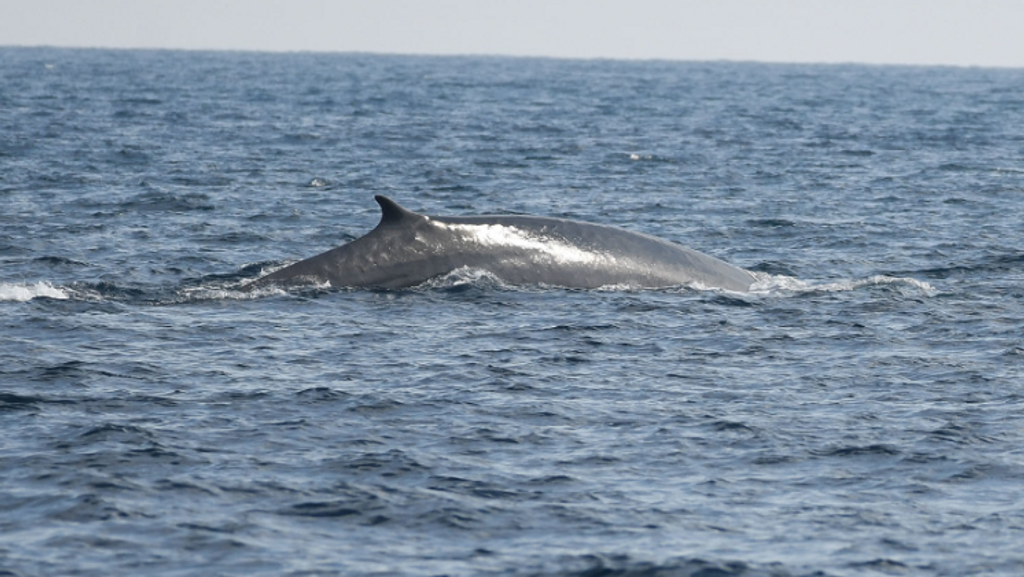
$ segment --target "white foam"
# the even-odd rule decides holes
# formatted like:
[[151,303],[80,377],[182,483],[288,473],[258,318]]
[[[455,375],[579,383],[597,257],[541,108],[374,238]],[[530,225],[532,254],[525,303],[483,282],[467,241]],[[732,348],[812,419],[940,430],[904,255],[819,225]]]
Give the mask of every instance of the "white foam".
[[431,279],[429,279],[417,286],[428,289],[441,289],[468,286],[484,286],[510,288],[504,281],[492,273],[483,269],[468,267],[460,267],[448,273]]
[[248,292],[227,288],[205,287],[195,287],[176,290],[176,296],[169,302],[177,304],[212,301],[233,300],[251,300],[277,292],[281,292],[280,290],[271,288]]
[[22,302],[31,300],[35,298],[42,297],[65,300],[69,298],[68,293],[63,289],[56,287],[45,281],[41,281],[34,283],[0,283],[0,301],[11,301]]
[[[289,293],[280,286],[272,284],[249,290],[245,288],[250,280],[245,283],[238,283],[220,286],[212,285],[184,288],[177,290],[174,302],[179,303],[186,303],[228,300],[256,300],[271,296],[285,295]],[[331,288],[331,284],[327,282],[308,284],[302,287],[306,289],[318,289],[325,290]]]
[[905,285],[923,292],[928,296],[933,296],[939,292],[931,284],[909,277],[893,277],[882,275],[876,275],[865,279],[849,280],[818,284],[783,275],[771,275],[766,273],[752,272],[755,278],[755,283],[750,287],[749,292],[763,294],[786,292],[793,293],[822,292],[842,292],[851,291],[866,287],[885,285]]
[[854,290],[866,286],[889,285],[906,285],[924,292],[930,296],[937,294],[938,290],[928,283],[909,277],[891,277],[883,275],[877,275],[867,279],[837,284],[849,284],[850,288],[841,288],[836,290]]

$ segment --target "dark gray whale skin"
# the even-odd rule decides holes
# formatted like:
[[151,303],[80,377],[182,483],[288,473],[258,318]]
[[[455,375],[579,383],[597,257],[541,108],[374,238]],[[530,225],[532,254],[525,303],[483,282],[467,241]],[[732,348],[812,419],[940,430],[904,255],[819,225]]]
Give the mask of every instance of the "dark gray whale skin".
[[327,282],[333,287],[401,288],[418,285],[428,280],[462,268],[484,270],[507,283],[517,285],[545,285],[575,288],[618,286],[652,288],[692,285],[746,292],[755,280],[749,272],[675,243],[614,227],[564,219],[528,216],[493,216],[432,217],[409,211],[387,197],[375,196],[382,209],[382,220],[370,233],[349,243],[284,268],[243,286],[246,291],[270,285],[285,286]]

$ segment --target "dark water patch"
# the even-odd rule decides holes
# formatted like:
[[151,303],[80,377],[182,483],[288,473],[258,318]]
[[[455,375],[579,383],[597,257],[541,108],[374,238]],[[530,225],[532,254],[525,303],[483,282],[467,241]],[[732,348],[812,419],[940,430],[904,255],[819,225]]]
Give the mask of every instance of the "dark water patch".
[[0,411],[7,410],[16,411],[33,410],[37,410],[44,406],[49,404],[66,405],[72,405],[79,401],[68,399],[53,398],[39,395],[26,395],[10,392],[0,391]]
[[417,522],[425,526],[433,526],[443,530],[453,529],[466,532],[480,530],[483,526],[486,515],[473,510],[448,507],[438,507],[419,516]]
[[91,481],[86,484],[89,488],[101,493],[114,492],[132,492],[146,490],[142,485],[123,479],[106,479],[97,481]]
[[402,478],[410,476],[416,476],[430,469],[404,452],[396,449],[383,452],[361,452],[346,458],[341,458],[332,460],[330,467],[356,474],[371,474],[384,478]]
[[610,330],[617,328],[614,324],[575,324],[573,325],[561,324],[548,327],[544,330],[549,331],[571,333]]
[[202,211],[212,211],[217,208],[211,201],[209,195],[202,193],[194,193],[178,194],[154,191],[149,191],[137,195],[120,206],[126,210],[136,210],[146,212],[179,212]]
[[142,441],[154,441],[154,435],[150,432],[142,428],[130,425],[112,423],[108,423],[91,428],[80,434],[79,438],[88,442],[100,442],[108,440],[125,440],[131,443]]
[[944,480],[948,483],[953,483],[957,484],[964,483],[972,483],[989,477],[997,472],[996,467],[985,464],[967,466]]
[[45,382],[51,382],[55,381],[80,383],[92,376],[91,368],[87,363],[75,360],[71,360],[55,364],[43,365],[35,369],[33,376],[33,380]]
[[748,299],[721,293],[717,293],[712,296],[711,301],[712,304],[725,307],[737,307],[741,308],[754,307],[758,306],[756,302]]
[[129,106],[155,106],[164,104],[164,101],[158,97],[152,96],[139,96],[135,97],[130,97],[114,99],[113,102]]
[[11,242],[13,239],[9,237],[5,238],[0,238],[0,254],[6,257],[21,256],[31,254],[31,250],[22,245]]
[[387,398],[380,399],[368,398],[369,399],[361,398],[355,403],[348,410],[355,413],[364,413],[369,414],[386,413],[399,411],[405,408],[407,404],[398,400]]
[[824,450],[815,452],[820,456],[833,457],[885,456],[897,456],[903,453],[894,447],[884,444],[871,444],[873,445],[855,446],[847,446]]
[[89,266],[88,263],[64,257],[56,256],[45,256],[35,258],[34,261],[38,263],[56,268],[68,268],[85,267]]
[[352,398],[352,394],[343,391],[328,387],[312,387],[297,392],[296,395],[301,401],[314,404],[335,402]]
[[386,498],[387,492],[376,489],[366,489],[343,483],[320,493],[328,497],[324,500],[308,500],[292,504],[278,511],[280,515],[301,517],[335,519],[349,519],[361,524],[379,524],[388,517],[384,514],[391,505]]
[[[887,574],[893,574],[897,575],[904,574],[913,568],[904,563],[892,559],[884,558],[877,558],[869,561],[850,563],[850,566],[856,568],[864,568]],[[920,569],[927,569],[927,567],[923,567]]]
[[970,172],[976,170],[978,168],[958,163],[945,163],[938,166],[937,170],[949,172],[961,173],[962,172]]
[[296,132],[298,133],[285,134],[278,137],[274,142],[287,145],[307,145],[312,142],[320,141],[324,138],[322,135],[314,133],[302,132]]
[[102,521],[127,520],[145,515],[123,509],[97,494],[86,494],[74,498],[71,505],[48,515],[51,520],[76,523],[86,523]]
[[542,486],[547,485],[571,485],[578,482],[577,479],[568,475],[557,474],[539,478],[530,479],[529,483]]
[[785,276],[799,278],[799,272],[789,263],[774,261],[761,261],[747,269],[751,271],[760,272],[772,275]]
[[[152,155],[140,147],[132,146],[123,146],[113,153],[110,158],[113,164],[123,166],[148,165],[152,160]],[[121,114],[125,116],[130,116],[133,114],[124,110]]]
[[43,402],[40,397],[26,396],[3,392],[0,392],[0,410],[18,410],[35,409],[37,403]]
[[152,488],[157,491],[171,492],[175,493],[188,492],[196,493],[201,496],[215,496],[221,493],[217,490],[200,484],[180,480],[162,479],[152,485]]
[[236,183],[235,179],[227,175],[215,173],[207,173],[203,174],[175,175],[168,176],[168,183],[190,188],[228,187]]
[[520,498],[520,493],[504,489],[487,482],[454,477],[434,477],[429,480],[428,488],[432,490],[474,496],[482,499],[501,500],[508,500]]
[[590,363],[594,362],[594,359],[581,355],[569,354],[567,355],[557,355],[542,357],[540,360],[547,363],[570,365],[577,365]]
[[739,422],[723,420],[719,420],[710,424],[717,432],[755,432],[755,430],[746,424]]
[[362,510],[351,508],[348,503],[326,502],[306,502],[295,505],[287,510],[282,511],[283,514],[307,517],[334,518],[357,516],[362,515]]
[[785,219],[771,218],[773,219],[755,219],[746,221],[747,226],[754,228],[792,228],[800,226],[800,224],[794,221]]
[[[738,561],[714,562],[696,558],[690,559],[678,558],[659,563],[635,560],[627,555],[582,555],[578,559],[567,562],[568,565],[582,565],[583,568],[529,573],[534,576],[595,577],[739,577],[790,577],[794,574],[780,564],[768,564],[764,566],[757,566]],[[826,573],[818,572],[805,574],[825,577]]]
[[974,427],[955,423],[948,423],[927,433],[934,440],[958,444],[990,444],[996,441],[996,440],[977,433]]

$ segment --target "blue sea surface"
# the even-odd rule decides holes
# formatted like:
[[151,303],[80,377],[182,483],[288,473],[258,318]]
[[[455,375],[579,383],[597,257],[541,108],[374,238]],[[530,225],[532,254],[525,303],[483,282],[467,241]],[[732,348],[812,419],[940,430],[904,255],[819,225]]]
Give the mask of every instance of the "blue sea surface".
[[[1012,69],[398,56],[6,48],[0,58],[0,575],[449,575],[542,576],[1022,575],[1024,567],[1024,70]],[[375,193],[429,215],[533,214],[609,224],[678,242],[757,273],[750,294],[686,287],[646,290],[511,286],[478,271],[460,271],[407,290],[308,288],[243,292],[241,285],[269,271],[360,237],[380,219]]]

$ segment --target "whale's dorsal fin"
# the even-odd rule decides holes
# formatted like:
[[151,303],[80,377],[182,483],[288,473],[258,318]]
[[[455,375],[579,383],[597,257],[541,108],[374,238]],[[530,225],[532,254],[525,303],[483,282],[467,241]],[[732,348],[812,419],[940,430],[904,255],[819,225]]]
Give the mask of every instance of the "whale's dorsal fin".
[[398,203],[387,197],[382,195],[376,195],[374,198],[380,206],[382,211],[382,215],[381,220],[378,226],[399,224],[410,219],[423,218],[423,216],[407,209],[399,205]]

